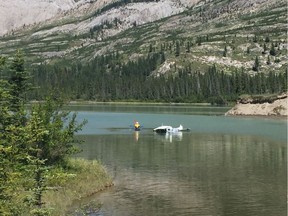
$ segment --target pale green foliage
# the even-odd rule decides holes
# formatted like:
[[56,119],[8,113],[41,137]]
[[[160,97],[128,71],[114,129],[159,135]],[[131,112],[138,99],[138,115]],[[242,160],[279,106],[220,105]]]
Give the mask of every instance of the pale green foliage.
[[1,56],[0,57],[0,67],[4,65],[5,65],[6,58]]
[[68,112],[62,111],[62,104],[55,100],[48,98],[43,105],[40,103],[33,106],[30,119],[31,123],[29,123],[32,132],[38,129],[42,131],[36,135],[40,138],[36,143],[39,150],[38,155],[40,159],[46,160],[45,164],[53,165],[57,164],[64,165],[66,157],[79,151],[74,144],[80,142],[75,139],[74,135],[79,129],[80,131],[85,122],[77,125],[76,118],[76,114],[71,114]]
[[[43,104],[37,104],[33,105],[31,111],[27,113],[24,106],[25,100],[25,94],[30,88],[29,77],[24,68],[24,59],[22,53],[18,51],[9,67],[11,76],[6,80],[0,80],[0,151],[1,155],[0,160],[0,215],[49,215],[49,209],[43,208],[43,203],[42,198],[47,186],[45,177],[51,166],[65,166],[65,159],[70,155],[76,152],[74,145],[77,141],[74,137],[75,132],[81,129],[84,123],[80,124],[76,123],[76,115],[61,111],[63,103],[59,100],[50,98]],[[5,64],[4,58],[0,58],[0,67]]]
[[22,53],[18,50],[14,57],[12,62],[9,68],[11,70],[9,71],[10,75],[9,81],[10,87],[10,93],[12,97],[11,103],[11,107],[13,111],[19,111],[23,105],[24,102],[25,104],[25,95],[29,89],[30,89],[31,85],[29,82],[29,77],[30,79],[29,73],[25,70],[24,65],[24,58]]

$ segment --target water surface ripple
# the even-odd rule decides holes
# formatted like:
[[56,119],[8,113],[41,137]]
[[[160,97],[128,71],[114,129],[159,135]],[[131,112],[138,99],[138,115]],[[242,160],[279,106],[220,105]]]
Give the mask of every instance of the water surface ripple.
[[[172,216],[179,215],[220,216],[224,215],[243,216],[287,216],[287,124],[286,120],[252,118],[242,118],[226,117],[222,115],[192,115],[174,111],[169,113],[127,112],[79,111],[78,116],[79,120],[86,118],[89,122],[79,136],[84,140],[83,151],[77,156],[89,159],[98,159],[103,163],[114,180],[115,186],[102,193],[96,195],[83,202],[94,200],[102,203],[101,211],[89,215],[122,216],[143,215]],[[152,128],[161,125],[162,123],[174,126],[182,125],[191,129],[191,131],[175,134],[158,135],[152,132]],[[129,128],[135,118],[145,127],[142,131],[136,132]]]

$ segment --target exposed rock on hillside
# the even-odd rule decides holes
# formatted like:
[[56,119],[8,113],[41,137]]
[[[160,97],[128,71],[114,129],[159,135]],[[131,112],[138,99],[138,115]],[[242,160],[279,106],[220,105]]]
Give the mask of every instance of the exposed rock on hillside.
[[288,116],[288,101],[287,94],[288,93],[277,96],[263,98],[263,97],[250,98],[252,97],[240,98],[242,99],[238,100],[236,106],[235,106],[224,115],[241,115],[246,116],[250,115],[267,116]]
[[[0,36],[10,32],[27,26],[44,22],[49,20],[54,21],[61,19],[70,17],[73,18],[81,16],[85,16],[96,11],[104,6],[117,1],[109,0],[32,0],[4,0],[0,2]],[[154,21],[183,11],[185,7],[191,6],[200,0],[165,0],[163,1],[130,4],[130,5],[126,7],[115,8],[108,13],[100,16],[96,19],[88,20],[85,22],[78,25],[73,25],[68,27],[69,30],[80,31],[85,31],[90,28],[101,24],[104,20],[111,21],[116,18],[121,19],[125,22],[129,22],[127,27],[131,27],[131,23],[136,22],[138,24],[142,24],[150,21]],[[67,26],[60,27],[60,29],[63,32]]]
[[[45,36],[54,34],[58,32],[65,33],[72,33],[77,35],[85,32],[89,32],[90,29],[101,28],[101,34],[96,38],[99,40],[119,33],[126,29],[130,28],[134,26],[143,24],[164,18],[184,11],[185,7],[171,0],[167,0],[159,2],[137,3],[131,3],[126,5],[119,8],[113,8],[106,12],[77,23],[62,25],[56,27],[45,31],[40,31],[33,34],[33,36]],[[117,19],[117,25],[113,28],[108,28],[108,26],[115,23]]]
[[41,22],[51,18],[60,13],[64,11],[67,11],[74,7],[78,4],[80,4],[83,0],[77,3],[72,0],[52,0],[54,1],[48,0],[2,0],[0,3],[0,36],[12,30],[25,26],[32,24]]
[[[257,55],[259,64],[257,69],[265,74],[272,70],[278,73],[284,70],[287,63],[286,10],[286,0],[158,0],[65,0],[1,0],[0,5],[0,45],[1,55],[12,56],[15,49],[25,49],[25,54],[28,59],[37,64],[61,61],[62,58],[67,60],[74,59],[83,62],[89,61],[98,55],[108,55],[116,51],[121,54],[124,62],[133,57],[146,55],[147,50],[154,52],[162,51],[165,55],[166,62],[155,70],[154,75],[173,73],[180,69],[191,68],[195,71],[202,71],[213,65],[225,72],[243,70],[254,75],[254,63]],[[270,55],[272,47],[277,50]],[[176,45],[179,41],[176,54]]]

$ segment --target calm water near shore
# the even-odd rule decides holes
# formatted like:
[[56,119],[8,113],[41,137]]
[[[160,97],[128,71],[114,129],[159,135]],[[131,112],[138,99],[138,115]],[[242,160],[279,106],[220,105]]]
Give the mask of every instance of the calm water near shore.
[[[222,115],[230,108],[226,107],[155,105],[94,105],[77,108],[79,120],[87,119],[88,123],[78,137],[85,141],[82,146],[83,152],[77,156],[89,159],[97,159],[103,163],[114,180],[115,186],[82,202],[96,201],[102,203],[101,209],[96,213],[92,213],[89,215],[121,216],[154,215],[160,216],[175,215],[194,215],[205,216],[209,215],[258,216],[287,216],[287,119],[278,119],[226,117]],[[153,133],[152,129],[162,124],[177,127],[182,124],[184,128],[190,128],[189,132],[161,135]],[[143,125],[143,129],[138,132],[133,131],[130,127],[135,119]]]

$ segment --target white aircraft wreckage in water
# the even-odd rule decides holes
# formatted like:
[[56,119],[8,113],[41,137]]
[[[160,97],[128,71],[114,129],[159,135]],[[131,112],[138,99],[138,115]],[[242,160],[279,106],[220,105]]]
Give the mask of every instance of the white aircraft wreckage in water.
[[184,129],[182,125],[178,126],[180,127],[174,128],[171,126],[166,126],[162,125],[162,126],[157,127],[153,129],[154,132],[159,133],[176,133],[184,131],[189,131],[190,129],[188,128]]

